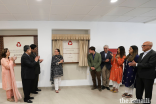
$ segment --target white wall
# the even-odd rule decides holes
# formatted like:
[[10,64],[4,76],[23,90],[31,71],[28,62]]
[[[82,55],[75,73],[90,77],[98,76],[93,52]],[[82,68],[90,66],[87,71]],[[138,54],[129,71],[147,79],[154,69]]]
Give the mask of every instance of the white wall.
[[[117,23],[97,22],[49,22],[51,21],[44,22],[46,21],[38,22],[31,22],[25,21],[27,22],[17,21],[4,22],[6,21],[0,23],[0,29],[38,29],[38,36],[39,54],[44,60],[45,61],[41,64],[41,68],[42,74],[41,72],[40,77],[39,86],[45,87],[50,86],[51,86],[50,79],[50,75],[51,55],[52,46],[51,43],[51,34],[52,34],[51,30],[54,29],[89,29],[90,31],[91,38],[90,43],[91,46],[95,46],[97,51],[98,52],[102,51],[103,47],[103,45],[107,44],[112,48],[116,48],[121,45],[125,46],[127,53],[129,48],[132,45],[137,45],[139,48],[139,52],[143,52],[141,50],[141,46],[144,41],[152,41],[154,44],[153,49],[156,50],[156,40],[155,42],[156,36],[156,25],[154,24],[150,24],[130,23]],[[61,85],[64,86],[70,86],[87,85],[91,85],[92,83],[89,71],[89,68],[87,71],[87,80],[63,80]],[[19,82],[18,86],[21,86]]]

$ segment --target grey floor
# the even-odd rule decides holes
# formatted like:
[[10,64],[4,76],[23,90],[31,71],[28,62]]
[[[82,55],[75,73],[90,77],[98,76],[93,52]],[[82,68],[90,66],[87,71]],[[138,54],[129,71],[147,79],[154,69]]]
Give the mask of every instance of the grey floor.
[[[61,87],[61,91],[59,93],[55,93],[53,89],[52,91],[52,88],[40,88],[43,90],[36,95],[34,94],[32,94],[31,97],[35,97],[34,101],[33,99],[33,104],[121,104],[120,102],[121,96],[124,92],[124,86],[121,86],[118,93],[113,93],[107,90],[102,90],[102,92],[100,92],[97,90],[91,90],[91,87],[89,86],[79,86],[75,87]],[[23,102],[23,99],[21,99],[18,103],[12,102],[8,102],[6,99],[6,94],[4,90],[2,89],[0,89],[0,104],[27,104]],[[152,104],[156,104],[156,85],[154,85],[153,94]],[[23,98],[23,93],[22,89],[19,89],[19,90]],[[135,99],[135,91],[134,89],[134,94],[133,98]],[[121,103],[124,104],[128,104],[126,103]],[[124,97],[123,99],[125,99]]]

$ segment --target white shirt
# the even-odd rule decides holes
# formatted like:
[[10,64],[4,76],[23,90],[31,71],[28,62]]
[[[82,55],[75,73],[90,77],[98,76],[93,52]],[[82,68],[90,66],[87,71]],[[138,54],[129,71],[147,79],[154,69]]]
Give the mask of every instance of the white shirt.
[[151,51],[151,49],[145,52],[144,53],[142,57],[143,60],[143,57]]
[[[143,60],[144,56],[148,54],[152,49],[149,50],[145,52],[144,53],[142,57]],[[136,66],[138,66],[138,63],[136,63]]]
[[105,53],[105,59],[107,57],[107,53],[109,52]]

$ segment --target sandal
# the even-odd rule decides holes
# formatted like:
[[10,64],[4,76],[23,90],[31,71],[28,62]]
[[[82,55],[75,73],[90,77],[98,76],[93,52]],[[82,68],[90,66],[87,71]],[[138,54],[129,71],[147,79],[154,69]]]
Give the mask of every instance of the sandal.
[[10,98],[8,99],[7,100],[7,101],[12,102],[14,102],[14,99]]
[[134,97],[130,94],[128,95],[126,95],[125,98],[130,98]]
[[125,93],[121,96],[124,97],[128,95],[128,93]]
[[114,88],[109,91],[114,92],[115,88]]
[[57,91],[55,90],[56,93],[59,93],[58,89]]
[[118,90],[114,90],[113,93],[118,93]]

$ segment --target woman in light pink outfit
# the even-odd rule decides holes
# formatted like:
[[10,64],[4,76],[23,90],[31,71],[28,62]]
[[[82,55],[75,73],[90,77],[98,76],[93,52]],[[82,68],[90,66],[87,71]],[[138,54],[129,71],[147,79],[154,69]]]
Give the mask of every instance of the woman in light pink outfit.
[[15,66],[14,62],[16,59],[16,57],[13,57],[9,58],[10,54],[9,50],[6,48],[2,50],[2,56],[1,54],[2,58],[1,60],[2,72],[2,86],[5,91],[6,91],[7,99],[8,101],[13,102],[15,101],[16,102],[19,100],[17,99],[21,99],[21,96],[17,88],[17,87],[14,74],[14,66]]

